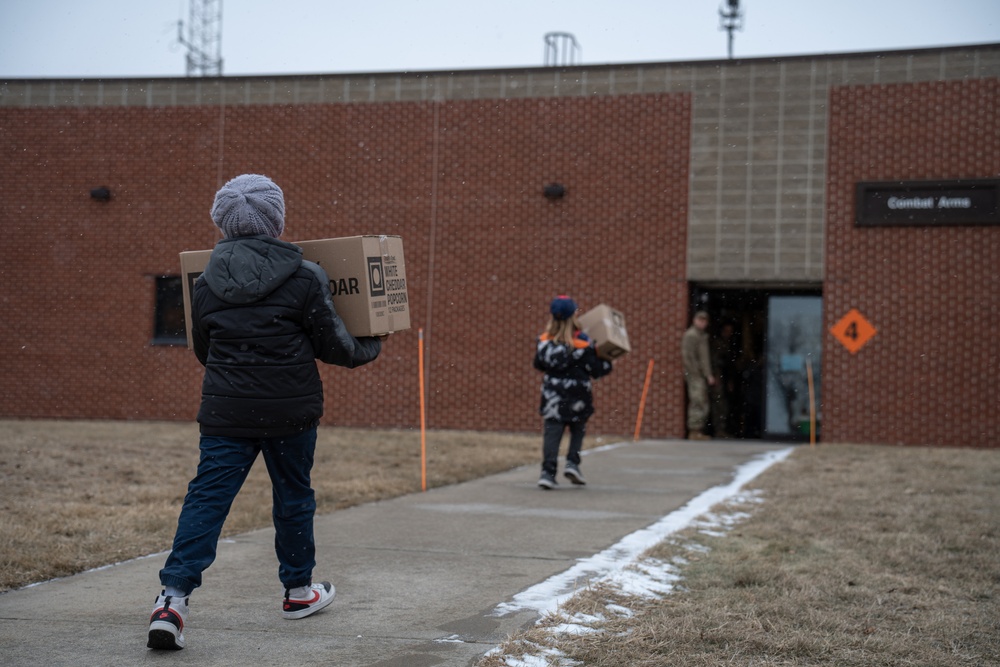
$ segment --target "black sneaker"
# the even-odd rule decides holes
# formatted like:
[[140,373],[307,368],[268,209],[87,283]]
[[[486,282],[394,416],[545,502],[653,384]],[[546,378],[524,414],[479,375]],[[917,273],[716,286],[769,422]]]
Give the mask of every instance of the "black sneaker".
[[586,481],[583,476],[577,464],[571,463],[572,462],[566,464],[564,476],[576,485],[585,485]]
[[178,650],[185,648],[185,641],[183,631],[188,613],[188,598],[179,598],[160,594],[156,599],[150,621],[147,644],[147,648],[166,650]]
[[332,603],[336,593],[334,586],[330,582],[313,583],[309,590],[309,597],[305,599],[290,599],[290,591],[286,589],[283,604],[282,616],[286,619],[300,619],[317,612]]
[[553,474],[543,471],[538,481],[538,486],[544,489],[549,490],[556,488],[558,484]]

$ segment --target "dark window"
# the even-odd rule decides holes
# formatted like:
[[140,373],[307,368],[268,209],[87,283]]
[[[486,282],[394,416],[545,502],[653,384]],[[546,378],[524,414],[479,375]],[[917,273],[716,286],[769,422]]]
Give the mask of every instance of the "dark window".
[[158,276],[156,280],[155,328],[152,344],[157,345],[187,345],[184,313],[182,285],[180,276]]

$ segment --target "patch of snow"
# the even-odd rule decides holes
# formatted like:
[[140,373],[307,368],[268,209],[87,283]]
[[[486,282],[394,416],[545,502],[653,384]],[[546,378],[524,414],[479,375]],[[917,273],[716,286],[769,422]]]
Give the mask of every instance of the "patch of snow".
[[632,617],[634,613],[632,609],[613,603],[605,604],[605,609],[621,617],[628,618]]
[[562,605],[578,592],[578,582],[606,581],[634,595],[648,596],[669,593],[678,578],[675,568],[665,563],[630,568],[644,553],[674,533],[703,521],[705,529],[722,528],[724,520],[715,515],[711,522],[702,518],[712,507],[735,498],[752,497],[752,493],[742,492],[742,487],[772,465],[787,458],[794,449],[790,447],[782,450],[768,452],[737,467],[731,482],[708,489],[678,509],[645,528],[624,537],[616,544],[589,558],[581,560],[565,571],[519,593],[510,602],[500,603],[491,614],[496,617],[524,611],[534,611],[540,615],[555,614]]

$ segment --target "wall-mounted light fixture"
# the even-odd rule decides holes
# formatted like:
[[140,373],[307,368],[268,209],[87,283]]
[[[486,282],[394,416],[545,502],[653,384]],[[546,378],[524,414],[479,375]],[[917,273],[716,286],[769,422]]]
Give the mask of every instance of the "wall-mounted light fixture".
[[546,198],[551,199],[560,199],[564,197],[566,193],[566,188],[562,184],[556,183],[550,183],[544,187],[543,193]]
[[101,187],[94,188],[90,190],[90,194],[91,198],[100,201],[109,201],[111,198],[111,193],[110,189],[106,186],[99,186]]

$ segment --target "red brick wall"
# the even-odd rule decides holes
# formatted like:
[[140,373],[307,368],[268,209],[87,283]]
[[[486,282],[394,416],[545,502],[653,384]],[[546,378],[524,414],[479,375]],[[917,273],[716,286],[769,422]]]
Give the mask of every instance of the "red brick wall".
[[[567,291],[585,308],[604,301],[626,312],[635,353],[616,363],[616,372],[596,384],[595,432],[632,433],[648,359],[656,358],[656,371],[642,422],[644,436],[680,436],[683,431],[683,396],[675,350],[686,321],[685,267],[690,101],[686,94],[613,97],[295,106],[0,110],[1,218],[7,231],[0,268],[5,287],[0,306],[0,352],[5,356],[0,416],[135,419],[194,419],[198,402],[202,369],[184,347],[151,346],[155,275],[178,274],[178,251],[211,247],[219,237],[208,215],[215,189],[228,178],[243,172],[267,173],[284,188],[287,204],[287,241],[378,232],[404,237],[414,330],[392,336],[379,362],[359,370],[325,369],[327,424],[418,427],[417,328],[425,328],[429,428],[536,431],[539,374],[531,368],[534,338],[545,324],[549,298]],[[546,201],[541,188],[554,180],[567,186],[563,201]],[[89,199],[90,188],[108,185],[115,195],[107,204]]]
[[1000,173],[1000,82],[996,78],[970,81],[838,88],[831,92],[825,296],[825,321],[828,329],[851,308],[856,308],[879,330],[876,336],[854,356],[829,335],[825,340],[823,356],[824,407],[824,438],[829,441],[876,442],[906,444],[1000,446],[1000,403],[995,385],[1000,369],[1000,227],[926,227],[860,228],[854,227],[854,187],[858,181],[920,180],[998,177]]

